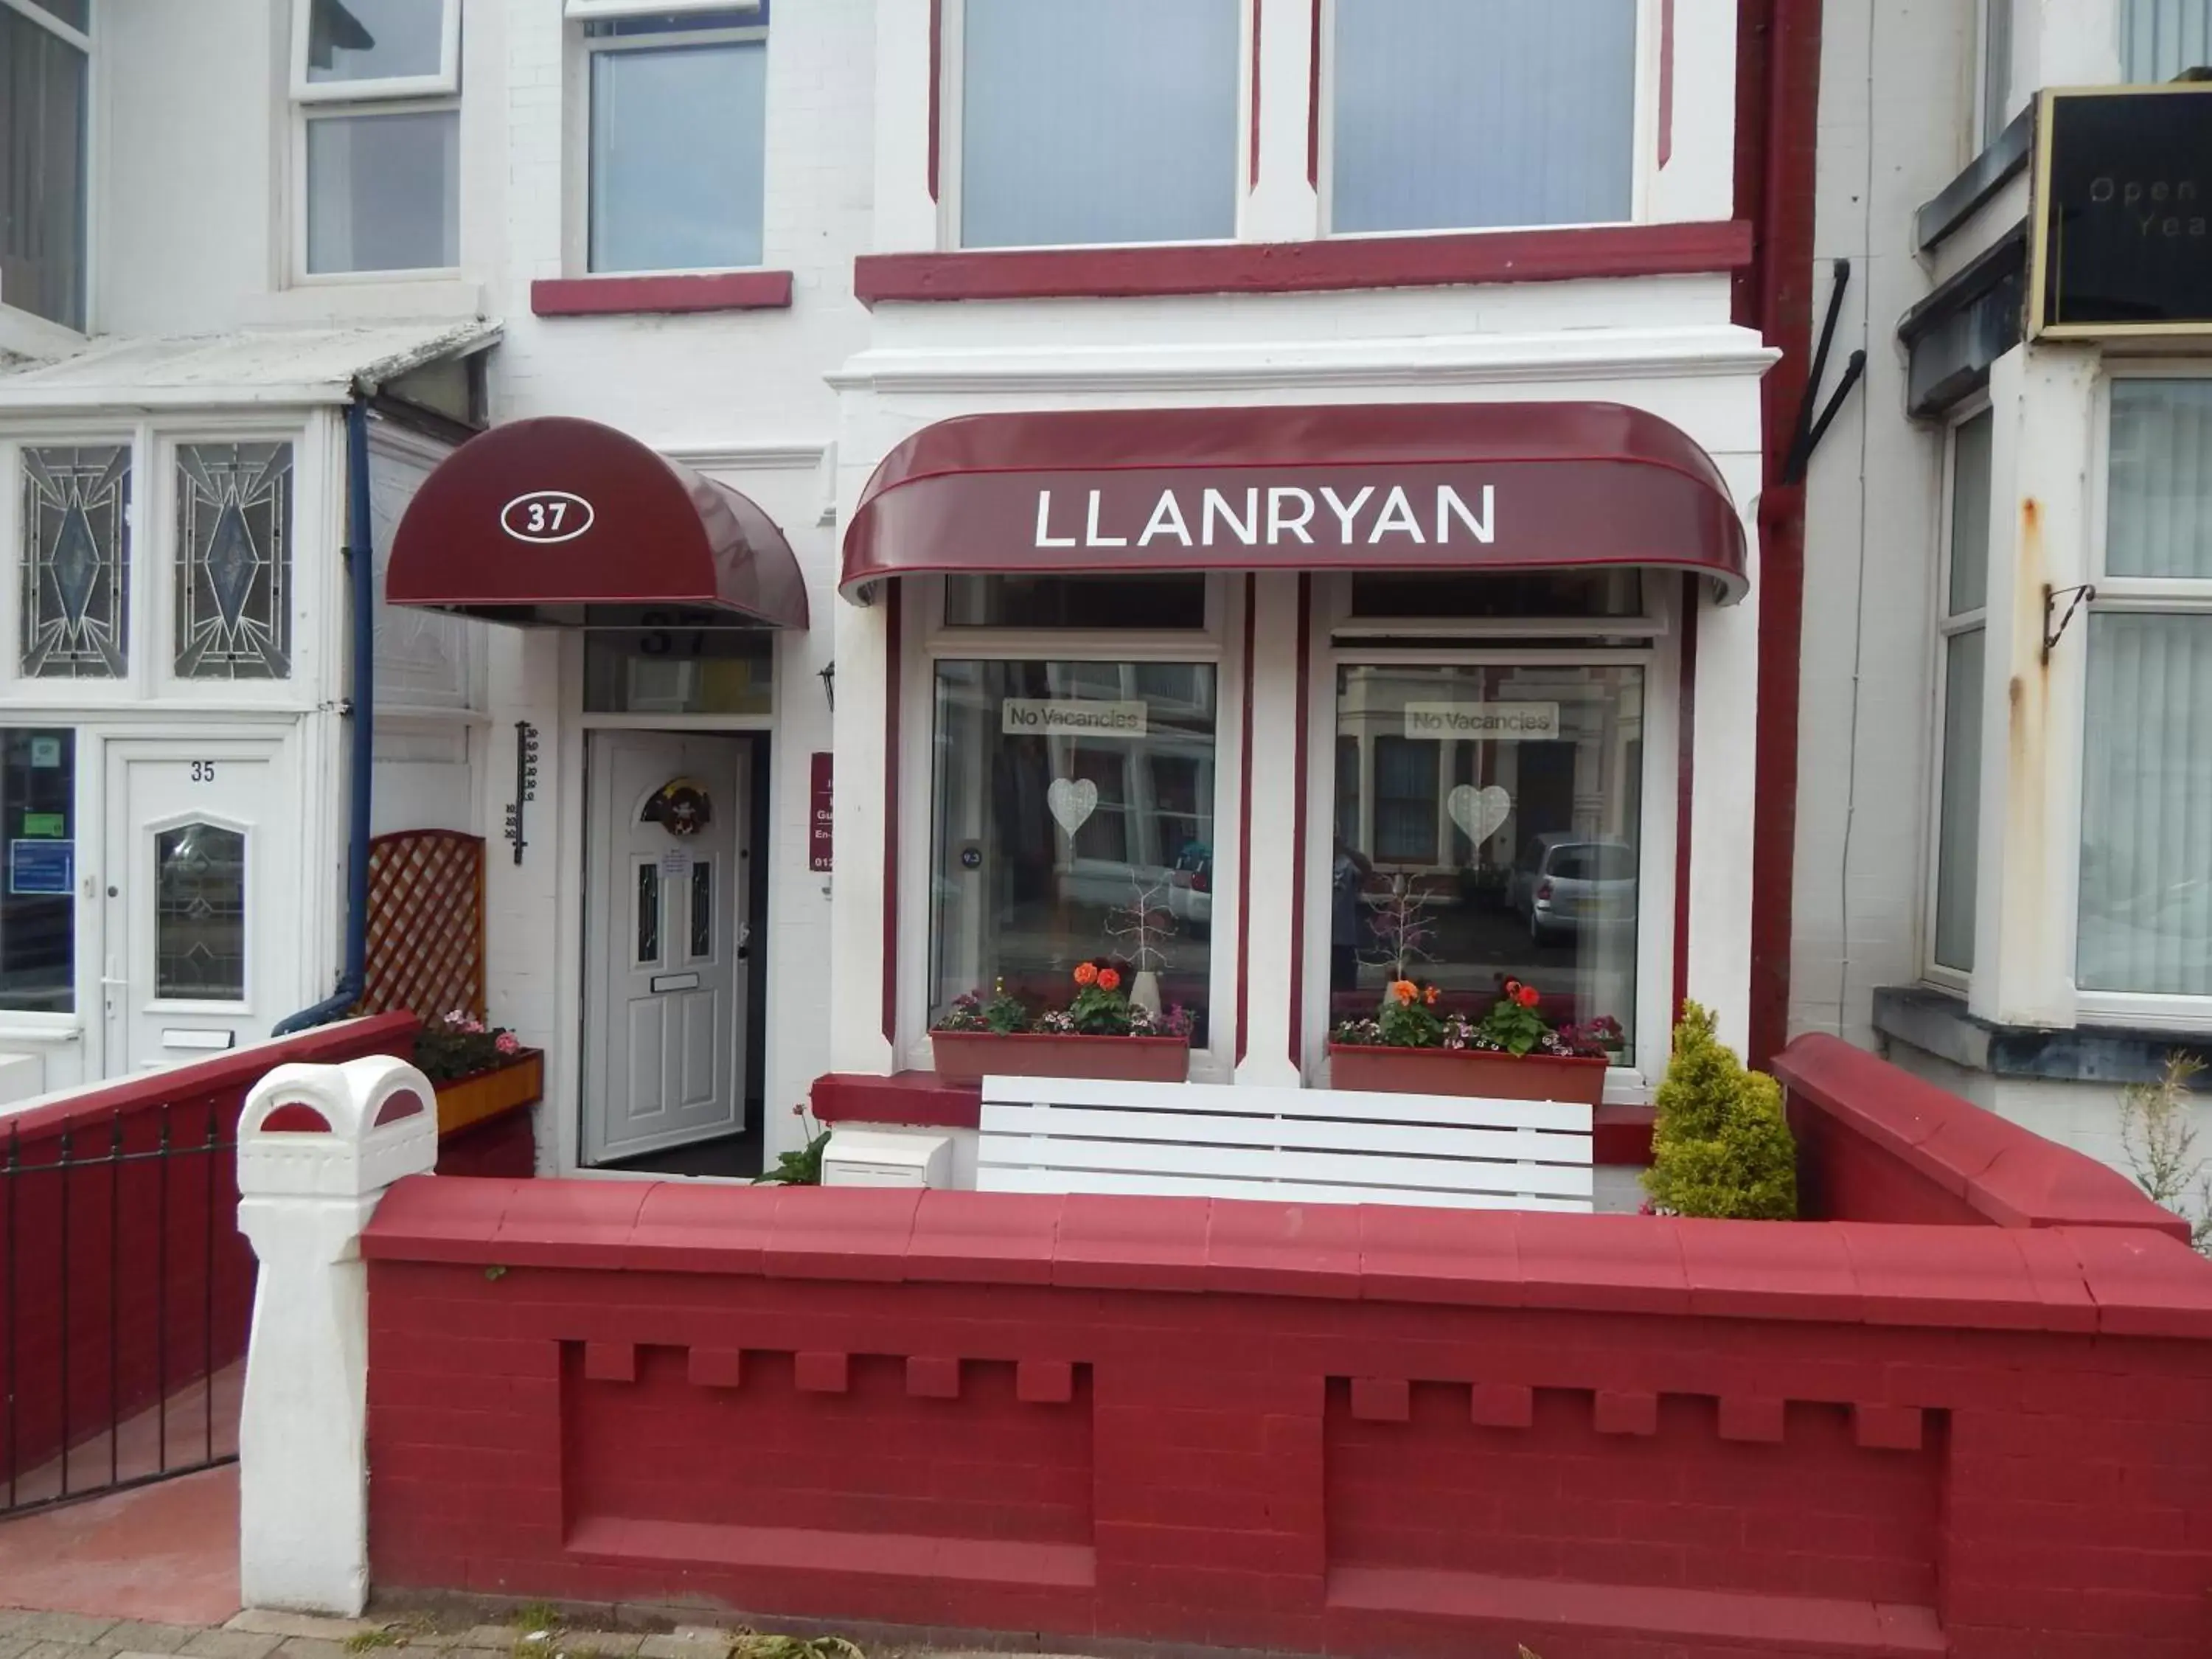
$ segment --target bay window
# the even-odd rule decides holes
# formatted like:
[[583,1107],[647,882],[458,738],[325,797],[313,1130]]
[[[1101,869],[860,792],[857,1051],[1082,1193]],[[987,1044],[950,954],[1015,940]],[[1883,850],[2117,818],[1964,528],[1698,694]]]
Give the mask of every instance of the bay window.
[[1329,1023],[1371,1013],[1389,981],[1402,975],[1438,988],[1442,1006],[1481,1017],[1510,977],[1536,987],[1553,1024],[1616,1021],[1632,1053],[1636,1018],[1646,669],[1638,662],[1582,663],[1530,659],[1500,663],[1341,660],[1337,671],[1335,844],[1330,854]]
[[769,0],[713,7],[675,7],[662,0],[570,0],[568,15],[583,21],[589,106],[587,266],[592,272],[692,270],[757,266],[763,262]]
[[1229,240],[1236,234],[1243,0],[958,0],[956,33],[945,53],[957,81],[958,241],[969,247]]
[[1206,1047],[1212,961],[1212,897],[1218,704],[1215,665],[1200,662],[939,659],[934,663],[934,765],[930,872],[929,1013],[933,1020],[965,993],[1003,988],[1036,1009],[1064,1003],[1073,993],[1069,975],[1082,962],[1114,961],[1156,975],[1160,1012],[1180,1006],[1193,1016],[1193,1048]]
[[1980,812],[1983,685],[1987,641],[1986,604],[1990,530],[1992,415],[1985,410],[1955,426],[1949,436],[1948,522],[1939,629],[1941,734],[1933,901],[1935,919],[1929,955],[1935,968],[1964,975],[1973,969]]
[[2103,569],[2088,621],[2075,975],[2081,992],[2212,997],[2212,380],[2125,377],[2112,382]]
[[459,265],[459,0],[294,0],[293,92],[301,118],[300,269],[307,276],[447,270]]
[[0,0],[0,303],[72,329],[84,330],[87,319],[87,169],[91,0]]
[[2172,80],[2188,70],[2212,64],[2212,0],[2123,0],[2121,9],[2121,58],[2124,79],[2130,84],[2157,83]]
[[1329,228],[1339,233],[1432,231],[1627,221],[1633,214],[1638,0],[1334,0],[1325,73],[1329,164],[1326,185]]

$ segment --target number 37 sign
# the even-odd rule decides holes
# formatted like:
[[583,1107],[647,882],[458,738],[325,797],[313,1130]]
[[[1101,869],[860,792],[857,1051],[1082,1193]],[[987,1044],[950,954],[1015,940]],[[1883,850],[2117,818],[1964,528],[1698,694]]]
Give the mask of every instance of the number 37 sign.
[[540,490],[517,496],[502,508],[499,518],[502,530],[513,538],[535,544],[556,544],[574,539],[588,531],[596,517],[592,505],[581,496],[568,491]]

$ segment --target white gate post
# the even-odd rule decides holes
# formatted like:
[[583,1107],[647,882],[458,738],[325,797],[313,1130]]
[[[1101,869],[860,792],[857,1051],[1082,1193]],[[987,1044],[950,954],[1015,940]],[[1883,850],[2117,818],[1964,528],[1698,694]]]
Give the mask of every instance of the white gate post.
[[358,1241],[384,1192],[404,1176],[432,1171],[438,1151],[434,1089],[420,1071],[399,1059],[377,1055],[334,1066],[291,1064],[275,1068],[248,1094],[237,1133],[240,1226],[259,1260],[240,1427],[240,1589],[245,1605],[355,1616],[368,1593],[365,1402],[368,1369],[366,1278]]

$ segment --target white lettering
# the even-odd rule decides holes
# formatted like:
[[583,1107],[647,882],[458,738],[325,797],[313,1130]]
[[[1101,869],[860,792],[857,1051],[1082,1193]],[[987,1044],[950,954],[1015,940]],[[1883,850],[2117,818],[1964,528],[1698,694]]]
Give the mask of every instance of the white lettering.
[[1417,544],[1424,544],[1425,539],[1413,513],[1409,498],[1402,487],[1393,487],[1385,501],[1382,511],[1368,538],[1370,545],[1379,544],[1385,535],[1394,532],[1407,533]]
[[1046,489],[1039,491],[1035,544],[1038,549],[1054,548],[1073,548],[1077,544],[1073,538],[1054,538],[1048,533],[1048,523],[1051,507],[1051,490]]
[[1171,489],[1164,490],[1138,542],[1139,547],[1147,545],[1157,537],[1172,533],[1187,549],[1194,544],[1178,501]]
[[[1267,539],[1269,545],[1279,545],[1285,532],[1293,535],[1302,543],[1311,546],[1314,538],[1305,527],[1314,517],[1315,503],[1311,494],[1305,489],[1290,487],[1273,487],[1268,489]],[[1293,500],[1303,508],[1296,518],[1286,517],[1283,512],[1284,506]]]
[[1345,503],[1332,488],[1324,486],[1320,492],[1324,501],[1340,522],[1342,542],[1349,545],[1357,540],[1354,525],[1355,517],[1364,507],[1375,492],[1373,486],[1363,487],[1348,504]]
[[1225,521],[1242,544],[1248,546],[1257,544],[1260,510],[1258,489],[1255,487],[1246,490],[1245,516],[1240,522],[1220,491],[1208,487],[1203,493],[1201,544],[1213,546],[1216,514]]
[[1440,544],[1449,542],[1451,515],[1455,514],[1480,543],[1491,544],[1494,538],[1494,486],[1486,484],[1481,490],[1482,507],[1479,521],[1454,488],[1449,485],[1437,486],[1436,541]]
[[1101,536],[1099,522],[1102,491],[1094,489],[1089,492],[1085,544],[1089,547],[1116,547],[1127,545],[1126,538]]

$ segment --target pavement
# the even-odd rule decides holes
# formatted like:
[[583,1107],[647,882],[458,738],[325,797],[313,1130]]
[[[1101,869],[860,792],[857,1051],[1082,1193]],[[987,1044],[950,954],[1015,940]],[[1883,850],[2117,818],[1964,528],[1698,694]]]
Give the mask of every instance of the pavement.
[[[1006,1659],[1006,1656],[875,1646],[846,1650],[786,1644],[738,1628],[683,1625],[666,1631],[557,1629],[527,1632],[513,1624],[464,1625],[421,1615],[345,1620],[270,1611],[246,1610],[212,1626],[48,1611],[0,1611],[0,1659]],[[16,1586],[1,1580],[0,1595],[14,1595]]]

